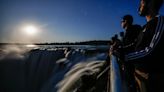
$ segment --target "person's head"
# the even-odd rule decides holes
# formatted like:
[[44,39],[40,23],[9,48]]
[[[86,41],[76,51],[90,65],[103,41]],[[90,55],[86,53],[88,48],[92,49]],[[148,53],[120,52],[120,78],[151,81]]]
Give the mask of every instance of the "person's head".
[[118,35],[116,33],[114,36],[115,39],[118,39]]
[[128,15],[130,14],[123,16],[122,20],[121,21],[121,25],[123,29],[127,28],[128,26],[132,25],[133,21],[133,19],[132,15]]
[[112,45],[115,41],[115,37],[113,37],[115,36],[111,37],[111,43]]
[[163,0],[140,0],[140,5],[138,11],[140,16],[146,16],[152,13],[156,14],[157,15],[163,3]]
[[124,32],[120,32],[120,37],[124,37]]

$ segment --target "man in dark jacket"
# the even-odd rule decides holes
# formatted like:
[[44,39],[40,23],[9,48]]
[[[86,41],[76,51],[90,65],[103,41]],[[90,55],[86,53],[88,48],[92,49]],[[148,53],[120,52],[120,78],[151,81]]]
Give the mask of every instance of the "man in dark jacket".
[[163,55],[160,55],[163,53],[164,49],[164,45],[162,44],[164,39],[164,33],[163,35],[164,27],[164,17],[159,15],[159,11],[163,3],[163,0],[141,0],[140,4],[139,11],[140,16],[144,16],[146,18],[147,22],[144,27],[144,28],[140,34],[139,35],[135,49],[135,52],[130,53],[125,55],[125,61],[127,62],[131,62],[135,67],[135,79],[137,80],[140,91],[141,92],[164,92],[163,86],[164,82],[164,71],[162,62],[164,61],[163,59]]
[[[134,26],[133,23],[133,17],[130,15],[128,14],[124,16],[123,17],[121,21],[121,25],[124,30],[125,30],[125,34],[123,38],[123,46],[124,50],[123,50],[125,54],[126,54],[135,50],[136,41],[138,36],[142,29],[142,27],[141,26],[136,24]],[[125,79],[127,82],[128,87],[129,85],[129,91],[132,92],[136,92],[135,83],[134,77],[133,75],[134,71],[134,67],[133,64],[126,62],[124,62],[124,66],[123,64],[125,75],[126,75]]]
[[137,24],[133,25],[133,17],[132,16],[128,14],[128,15],[123,16],[122,20],[121,21],[121,25],[124,30],[125,30],[125,34],[123,39],[123,43],[125,51],[125,53],[131,52],[134,51],[135,45],[136,40],[138,36],[142,29],[142,27],[141,26]]

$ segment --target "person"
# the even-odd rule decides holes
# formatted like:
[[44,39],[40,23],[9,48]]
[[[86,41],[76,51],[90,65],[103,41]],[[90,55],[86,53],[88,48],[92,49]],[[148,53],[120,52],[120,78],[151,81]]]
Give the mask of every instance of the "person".
[[111,38],[112,40],[112,45],[110,47],[109,52],[112,51],[113,51],[113,52],[116,56],[120,57],[120,53],[117,52],[120,52],[122,44],[121,40],[119,39],[117,34],[116,34]]
[[124,38],[125,32],[123,32],[123,31],[119,33],[121,42],[123,42]]
[[[109,53],[112,51],[115,55],[119,57],[120,56],[118,52],[120,51],[121,41],[122,40],[118,39],[118,35],[116,34],[112,37],[111,38],[108,44],[109,44],[108,54]],[[110,65],[110,55],[107,55],[106,60],[104,61],[106,61],[103,66],[102,70],[108,66]]]
[[[128,14],[126,15],[124,15],[121,21],[121,25],[125,32],[125,34],[122,41],[123,43],[123,48],[124,54],[131,52],[135,50],[135,46],[136,40],[138,36],[142,29],[142,27],[140,25],[136,24],[134,26],[133,22],[133,18],[132,15]],[[123,67],[124,71],[123,71],[126,77],[125,78],[126,82],[127,80],[127,84],[129,87],[129,91],[132,92],[136,92],[134,77],[133,78],[134,66],[130,63],[128,63],[124,62],[123,65],[124,63]]]
[[162,92],[164,91],[163,87],[164,81],[164,71],[162,61],[163,63],[163,55],[160,54],[163,53],[164,49],[164,45],[162,44],[164,41],[164,33],[163,35],[164,27],[164,16],[159,15],[159,11],[163,3],[163,0],[140,0],[140,5],[138,11],[139,9],[139,15],[145,17],[147,21],[147,22],[143,27],[143,29],[141,33],[139,34],[135,48],[135,51],[127,54],[125,56],[125,62],[129,62],[133,64],[135,68],[135,78],[138,84],[138,85],[140,92]]
[[124,15],[121,21],[121,25],[124,30],[125,30],[125,34],[123,38],[123,42],[124,48],[125,53],[127,53],[131,51],[134,51],[135,45],[136,40],[138,36],[142,29],[142,27],[141,26],[137,24],[133,24],[133,19],[132,15],[128,14],[126,15]]

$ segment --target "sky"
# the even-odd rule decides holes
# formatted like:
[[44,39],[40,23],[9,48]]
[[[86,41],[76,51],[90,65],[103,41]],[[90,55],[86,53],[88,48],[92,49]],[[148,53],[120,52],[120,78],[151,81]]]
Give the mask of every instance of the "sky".
[[[13,43],[15,42],[20,43],[27,43],[31,42],[33,43],[38,42],[36,43],[45,42],[76,42],[80,41],[99,40],[109,40],[114,34],[118,34],[119,32],[124,31],[121,27],[120,23],[122,17],[127,14],[131,14],[134,19],[134,24],[138,24],[142,26],[146,23],[145,18],[139,16],[137,11],[139,3],[139,0],[0,0],[0,42]],[[164,15],[164,7],[161,7],[160,14]],[[31,30],[29,29],[34,30],[34,28],[36,32],[25,32]],[[33,26],[33,29],[30,27],[28,26]]]

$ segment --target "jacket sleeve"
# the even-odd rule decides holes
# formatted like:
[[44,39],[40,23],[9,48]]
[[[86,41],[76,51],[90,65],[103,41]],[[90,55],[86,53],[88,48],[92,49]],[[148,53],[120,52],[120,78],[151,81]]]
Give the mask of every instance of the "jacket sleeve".
[[[159,39],[160,40],[164,30],[164,19],[161,15],[160,17],[159,15],[157,25],[155,29],[155,32],[153,36],[149,45],[150,46],[148,46],[141,50],[127,54],[126,56],[125,54],[125,61],[130,62],[136,61],[140,61],[147,56],[150,55],[150,54],[158,44],[159,43]],[[149,29],[148,31],[150,31]]]

